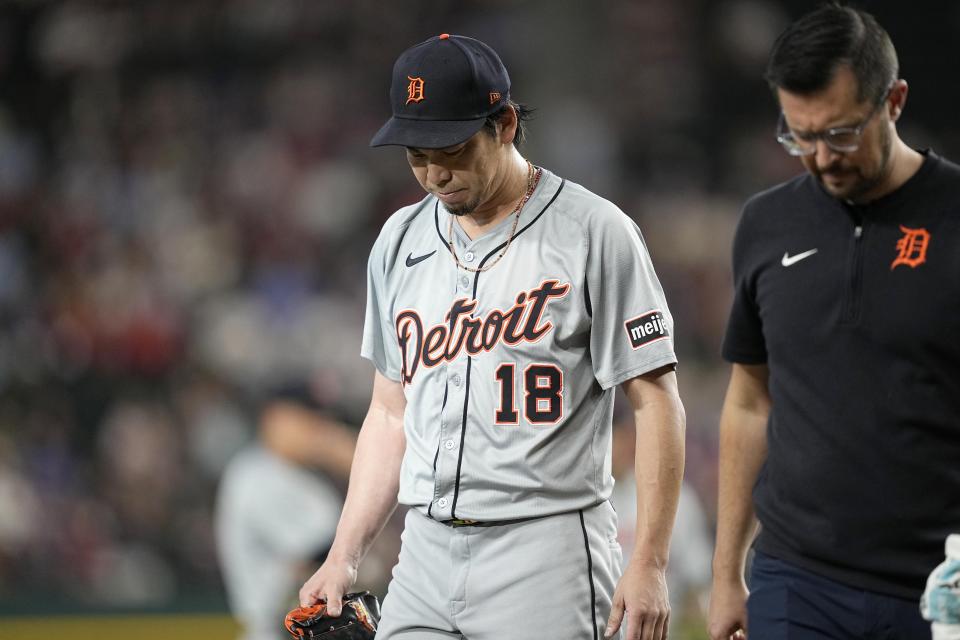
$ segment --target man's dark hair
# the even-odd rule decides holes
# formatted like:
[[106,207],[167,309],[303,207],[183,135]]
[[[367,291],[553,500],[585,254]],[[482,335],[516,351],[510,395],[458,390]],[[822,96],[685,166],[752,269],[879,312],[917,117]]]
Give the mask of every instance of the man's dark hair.
[[522,145],[526,138],[526,124],[532,117],[534,109],[526,105],[518,103],[508,99],[507,103],[500,109],[496,112],[488,116],[483,126],[483,130],[489,134],[495,136],[496,134],[496,126],[508,111],[509,107],[513,107],[517,115],[517,129],[515,137],[513,141],[514,146],[518,148]]
[[899,72],[896,51],[889,36],[871,14],[833,2],[824,5],[791,24],[778,38],[774,44],[765,75],[767,81],[774,92],[778,89],[802,95],[808,95],[826,88],[839,66],[849,65],[858,82],[858,100],[879,102]]

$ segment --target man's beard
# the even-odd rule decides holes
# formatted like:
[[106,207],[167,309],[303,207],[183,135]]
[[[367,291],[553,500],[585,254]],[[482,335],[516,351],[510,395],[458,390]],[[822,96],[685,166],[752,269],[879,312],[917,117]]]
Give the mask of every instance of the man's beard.
[[447,212],[451,215],[459,217],[473,213],[479,205],[479,196],[462,204],[452,207],[446,204],[443,205]]
[[892,138],[888,128],[880,128],[881,159],[876,171],[868,175],[862,174],[858,169],[855,181],[846,189],[841,192],[835,191],[828,187],[822,174],[829,170],[819,171],[817,177],[825,189],[837,198],[854,202],[858,201],[861,197],[870,192],[883,182],[890,170],[889,162],[892,151]]

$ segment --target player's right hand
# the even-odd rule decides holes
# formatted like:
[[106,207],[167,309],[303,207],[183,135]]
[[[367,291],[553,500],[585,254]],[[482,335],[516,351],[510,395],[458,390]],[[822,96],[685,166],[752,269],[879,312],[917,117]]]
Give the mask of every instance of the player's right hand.
[[746,586],[742,580],[732,582],[714,580],[710,598],[707,629],[710,640],[745,640],[747,636],[747,616],[746,604],[748,593]]
[[318,570],[304,583],[299,592],[299,601],[301,606],[305,607],[321,602],[327,603],[327,614],[334,617],[339,616],[342,608],[342,598],[356,582],[357,576],[357,567],[346,561],[340,561],[329,557]]

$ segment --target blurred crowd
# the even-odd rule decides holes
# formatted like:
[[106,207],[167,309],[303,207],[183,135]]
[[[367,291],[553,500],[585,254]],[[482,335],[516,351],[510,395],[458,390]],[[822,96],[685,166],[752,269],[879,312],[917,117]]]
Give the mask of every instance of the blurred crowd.
[[[389,113],[387,93],[392,62],[403,48],[443,31],[478,37],[499,50],[512,74],[514,99],[537,108],[525,154],[534,161],[615,201],[638,222],[646,238],[676,320],[680,383],[688,418],[687,483],[703,505],[708,532],[714,516],[716,425],[727,373],[718,356],[730,295],[729,250],[739,207],[748,195],[801,169],[772,141],[777,108],[761,78],[766,55],[777,32],[808,3],[753,0],[528,1],[148,0],[139,2],[79,0],[64,2],[8,2],[0,6],[0,607],[10,611],[37,597],[92,607],[158,607],[222,592],[212,530],[214,496],[225,464],[254,437],[256,406],[278,385],[308,383],[329,412],[348,424],[360,424],[369,394],[373,368],[359,357],[367,254],[382,222],[397,208],[422,197],[399,150],[369,150],[368,139]],[[905,141],[960,158],[960,127],[950,120],[957,88],[937,85],[937,71],[952,68],[944,53],[921,65],[935,38],[960,29],[960,11],[951,8],[935,26],[896,17],[894,3],[863,3],[888,24],[913,92],[901,128]]]

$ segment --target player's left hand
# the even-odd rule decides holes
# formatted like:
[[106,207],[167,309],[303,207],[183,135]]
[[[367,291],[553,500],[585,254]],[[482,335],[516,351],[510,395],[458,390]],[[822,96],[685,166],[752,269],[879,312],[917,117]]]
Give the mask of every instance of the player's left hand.
[[368,591],[345,594],[340,604],[342,611],[335,616],[329,615],[326,602],[306,607],[299,607],[289,612],[285,618],[284,626],[294,639],[321,638],[328,640],[373,640],[379,625],[380,613],[379,600]]
[[625,622],[626,632],[623,636],[624,640],[666,640],[667,636],[670,611],[665,574],[663,569],[645,564],[636,560],[630,561],[614,593],[611,612],[604,635],[611,638]]

